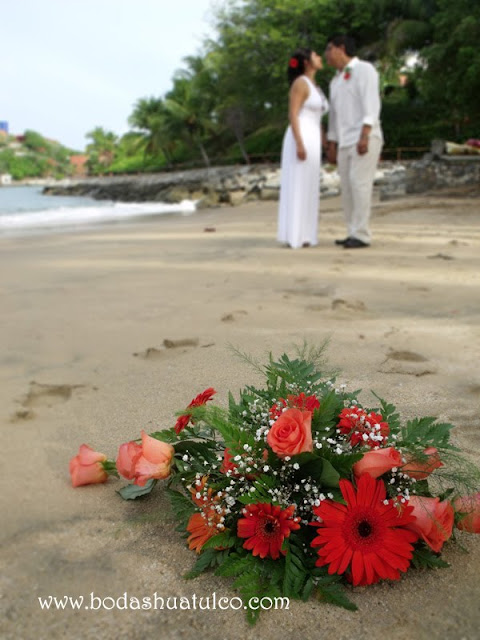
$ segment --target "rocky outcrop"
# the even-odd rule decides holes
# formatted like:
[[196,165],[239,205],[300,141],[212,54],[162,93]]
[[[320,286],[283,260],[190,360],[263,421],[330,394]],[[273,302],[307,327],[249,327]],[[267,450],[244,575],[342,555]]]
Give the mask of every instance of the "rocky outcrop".
[[[101,177],[75,180],[70,179],[46,185],[42,193],[53,195],[88,196],[96,199],[129,202],[150,202],[177,203],[187,199],[197,202],[197,208],[209,207],[225,204],[237,205],[243,202],[254,200],[277,200],[279,196],[280,180],[280,169],[278,165],[253,165],[247,166],[220,167],[128,176]],[[335,171],[327,172],[322,169],[321,183],[323,195],[338,195],[338,176]]]
[[430,153],[425,154],[421,160],[409,162],[404,166],[397,166],[388,172],[384,172],[384,176],[379,183],[381,201],[409,194],[417,194],[440,189],[457,189],[471,186],[480,188],[480,155],[466,154],[447,154],[447,145],[444,141],[433,140]]

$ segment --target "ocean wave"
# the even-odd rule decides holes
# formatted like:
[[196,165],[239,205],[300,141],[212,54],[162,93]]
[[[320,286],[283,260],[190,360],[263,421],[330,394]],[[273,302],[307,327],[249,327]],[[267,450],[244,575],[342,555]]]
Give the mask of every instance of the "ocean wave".
[[22,211],[0,215],[0,233],[24,232],[30,230],[61,230],[67,228],[84,228],[91,225],[115,222],[138,218],[173,213],[190,214],[196,211],[195,201],[184,200],[175,204],[168,204],[159,202],[139,203],[110,203],[97,206],[58,207],[34,211]]

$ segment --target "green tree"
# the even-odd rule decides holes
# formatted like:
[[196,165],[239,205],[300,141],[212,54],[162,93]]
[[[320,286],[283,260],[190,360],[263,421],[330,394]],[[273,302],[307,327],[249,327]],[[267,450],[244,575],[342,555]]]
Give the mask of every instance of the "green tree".
[[96,173],[104,171],[113,163],[116,155],[118,140],[117,136],[112,132],[107,131],[101,127],[97,127],[86,134],[87,139],[91,139],[92,142],[88,144],[86,149],[89,157],[88,162],[89,169],[92,173]]
[[198,147],[206,167],[210,166],[210,160],[205,144],[205,139],[209,136],[213,137],[218,129],[215,107],[214,93],[209,88],[208,84],[210,80],[209,73],[205,66],[204,61],[200,58],[188,58],[189,69],[177,73],[174,77],[174,85],[172,90],[165,96],[164,105],[167,112],[166,125],[171,134],[183,137],[192,148]]
[[468,131],[469,122],[480,126],[480,50],[478,46],[480,39],[480,3],[466,0],[458,0],[454,3],[447,0],[438,0],[438,9],[432,21],[434,27],[432,44],[422,50],[422,55],[428,63],[422,79],[422,88],[429,101],[443,107],[454,125],[457,136],[461,136],[462,131]]
[[176,142],[169,127],[168,120],[169,113],[162,98],[149,97],[151,98],[140,98],[135,105],[134,110],[129,118],[129,124],[141,132],[141,137],[140,142],[146,155],[155,157],[161,154],[164,159],[166,159],[168,165],[172,165],[172,155],[176,146]]

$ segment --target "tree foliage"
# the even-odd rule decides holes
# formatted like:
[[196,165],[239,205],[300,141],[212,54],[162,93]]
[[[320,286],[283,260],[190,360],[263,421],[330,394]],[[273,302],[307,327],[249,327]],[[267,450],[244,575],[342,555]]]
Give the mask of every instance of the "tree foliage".
[[[387,147],[428,146],[432,138],[441,137],[462,142],[468,137],[479,137],[480,54],[476,46],[480,33],[480,5],[463,0],[452,3],[446,0],[286,0],[225,0],[214,8],[216,37],[205,41],[201,53],[184,59],[184,65],[174,76],[171,90],[164,95],[139,98],[128,121],[136,133],[136,151],[127,162],[125,146],[119,141],[110,166],[167,166],[181,162],[209,163],[218,156],[246,162],[267,154],[278,160],[283,132],[287,123],[288,86],[286,80],[286,67],[289,56],[298,46],[307,46],[322,54],[330,35],[346,31],[355,37],[360,57],[373,61],[380,73],[383,104],[382,118]],[[326,92],[334,70],[327,68],[318,75],[318,82]],[[103,170],[101,158],[97,156],[90,166]],[[418,60],[415,68],[405,65],[409,57]]]

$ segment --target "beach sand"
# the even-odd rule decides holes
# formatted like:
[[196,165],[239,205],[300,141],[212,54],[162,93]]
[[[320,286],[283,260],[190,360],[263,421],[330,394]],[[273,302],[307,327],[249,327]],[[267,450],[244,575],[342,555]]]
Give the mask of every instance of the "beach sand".
[[317,602],[291,602],[289,611],[265,611],[255,628],[248,625],[242,611],[153,610],[41,611],[37,596],[84,596],[88,605],[91,592],[98,597],[183,597],[235,597],[229,580],[208,574],[189,582],[182,578],[196,560],[177,531],[161,484],[144,501],[124,502],[115,492],[124,483],[112,479],[105,485],[71,489],[67,464],[84,441],[114,459],[120,444],[141,433],[174,426],[174,414],[206,387],[214,386],[220,405],[247,383],[260,381],[257,373],[231,353],[230,344],[262,361],[271,350],[276,356],[305,340],[315,346],[329,338],[328,364],[342,371],[338,379],[352,390],[363,388],[361,399],[376,406],[370,389],[396,405],[405,419],[430,414],[455,424],[454,439],[473,461],[480,462],[480,199],[438,193],[375,203],[372,222],[374,240],[370,249],[347,251],[332,243],[345,235],[338,197],[322,201],[318,247],[292,251],[276,244],[276,202],[200,211],[192,216],[172,216],[67,234],[25,236],[0,239],[1,300],[0,417],[2,425],[1,634],[4,639],[213,639],[272,640],[280,636],[308,639],[473,640],[480,637],[480,536],[462,534],[460,545],[447,544],[444,555],[452,567],[433,571],[412,571],[402,581],[355,589],[349,594],[360,610],[352,612]]

